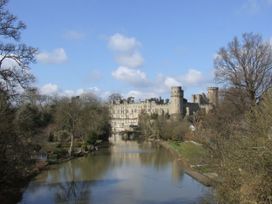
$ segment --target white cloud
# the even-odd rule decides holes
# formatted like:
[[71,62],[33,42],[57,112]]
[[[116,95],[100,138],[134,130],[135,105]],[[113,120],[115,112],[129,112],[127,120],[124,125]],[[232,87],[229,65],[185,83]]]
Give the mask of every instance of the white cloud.
[[144,60],[141,54],[138,49],[140,45],[140,43],[133,37],[128,37],[123,35],[119,33],[116,33],[109,38],[109,47],[113,50],[115,55],[115,59],[118,64],[119,65],[117,69],[112,72],[112,76],[116,79],[122,81],[123,81],[135,87],[141,87],[145,86],[149,83],[146,75],[143,71],[139,70],[139,67],[143,65],[144,61]]
[[62,48],[58,48],[56,49],[55,49],[51,52],[42,52],[37,55],[36,58],[38,61],[47,64],[58,64],[65,63],[68,59],[68,58],[64,49]]
[[78,96],[84,94],[84,89],[79,89],[75,90],[64,90],[64,91],[60,93],[60,95],[70,97],[74,96]]
[[82,88],[74,90],[66,90],[59,92],[59,95],[62,96],[70,97],[77,96],[88,95],[92,96],[96,96],[98,98],[106,99],[111,93],[112,92],[102,90],[99,88],[95,86],[93,87],[92,87],[84,89]]
[[[18,63],[14,60],[9,58],[5,58],[2,63],[2,69],[15,69],[19,68],[19,67]],[[0,57],[1,59],[1,61],[3,56]]]
[[126,95],[125,93],[126,97],[135,97],[137,99],[145,99],[150,98],[159,97],[159,94],[158,94],[154,92],[148,92],[147,90],[147,92],[135,90],[133,90],[129,91]]
[[181,77],[181,80],[185,85],[190,86],[195,85],[199,85],[202,81],[203,83],[204,78],[201,72],[197,70],[193,69],[189,69],[189,70],[185,75],[184,77]]
[[115,33],[114,35],[110,36],[109,41],[109,46],[112,50],[120,52],[130,52],[136,49],[140,44],[134,37],[127,37],[119,33]]
[[151,88],[150,86],[150,91],[155,92],[158,96],[166,94],[164,93],[169,93],[171,87],[174,86],[179,86],[183,85],[179,79],[178,77],[168,76],[162,74],[158,74],[155,81],[153,82]]
[[251,14],[253,14],[253,15],[258,13],[262,11],[263,9],[268,8],[272,6],[272,0],[246,0],[244,4],[242,6],[241,11]]
[[259,12],[261,9],[261,7],[258,1],[260,0],[248,0],[244,3],[243,7],[243,11],[244,10],[251,14],[255,14]]
[[116,58],[117,62],[122,66],[124,66],[132,68],[141,67],[139,66],[143,65],[144,60],[140,53],[138,52],[134,52],[126,55],[121,55]]
[[169,88],[173,86],[181,86],[181,82],[180,82],[176,79],[172,77],[166,77],[164,81],[164,84]]
[[201,72],[197,70],[193,69],[188,70],[188,72],[181,76],[169,76],[161,74],[157,76],[156,80],[151,80],[147,77],[146,73],[138,69],[144,64],[144,60],[139,50],[141,44],[133,37],[128,37],[123,35],[118,32],[110,37],[108,42],[109,47],[113,50],[115,55],[115,59],[119,66],[112,72],[112,76],[116,79],[125,82],[130,85],[137,89],[135,89],[124,95],[133,96],[138,98],[142,98],[157,97],[169,92],[170,88],[173,86],[198,86],[203,83],[204,78]]
[[70,31],[66,31],[64,34],[64,37],[69,40],[80,40],[84,38],[85,38],[86,34],[85,33],[73,30],[68,30]]
[[141,71],[138,69],[132,69],[127,67],[121,66],[116,69],[116,70],[112,72],[112,76],[118,80],[124,81],[132,85],[137,86],[143,86],[147,85],[148,81],[145,73]]
[[39,92],[44,95],[53,96],[65,97],[82,96],[94,96],[98,98],[96,99],[107,99],[108,97],[111,93],[110,91],[101,90],[100,88],[96,87],[97,86],[87,88],[71,89],[66,89],[64,90],[60,89],[58,85],[51,83],[49,83],[39,88]]
[[182,86],[183,88],[195,86],[198,86],[204,83],[205,81],[204,77],[200,71],[193,69],[189,69],[188,72],[183,75],[177,76],[168,76],[161,74],[158,75],[152,86],[152,89],[156,90],[156,93],[161,94],[163,94],[169,92],[170,88],[173,86]]
[[112,72],[112,76],[116,79],[122,81],[123,81],[135,87],[142,87],[148,84],[149,83],[146,75],[143,71],[139,70],[139,67],[143,65],[144,61],[143,57],[142,56],[138,49],[140,45],[140,43],[133,37],[128,37],[123,35],[119,33],[116,33],[109,38],[109,47],[113,50],[115,55],[115,59],[118,64],[119,65],[117,69]]
[[40,93],[43,95],[53,95],[58,93],[59,89],[57,85],[55,84],[50,83],[46,84],[40,88]]

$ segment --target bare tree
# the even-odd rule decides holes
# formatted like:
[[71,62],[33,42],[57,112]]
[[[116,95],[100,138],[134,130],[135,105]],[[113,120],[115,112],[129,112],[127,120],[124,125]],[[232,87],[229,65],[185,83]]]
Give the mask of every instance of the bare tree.
[[246,93],[247,100],[243,101],[248,101],[253,104],[259,101],[262,96],[272,85],[272,45],[268,41],[264,41],[259,34],[248,33],[244,33],[241,41],[236,37],[229,43],[227,47],[223,47],[218,51],[217,56],[214,62],[215,70],[216,77],[217,81],[224,83],[228,87],[233,89],[234,88],[243,92],[241,93]]
[[28,46],[20,42],[21,31],[27,27],[23,22],[18,20],[16,16],[12,15],[6,8],[8,0],[0,0],[0,36],[4,39],[8,39],[10,43],[5,43],[0,40],[0,90],[7,92],[13,97],[20,89],[26,89],[34,79],[33,75],[29,72],[29,65],[35,61],[35,56],[37,49]]
[[63,98],[58,102],[55,114],[56,122],[60,129],[68,131],[70,135],[70,147],[68,151],[70,157],[72,155],[74,147],[74,139],[79,130],[80,116],[82,112],[82,105],[79,100],[80,99],[75,98],[71,99],[67,98]]
[[122,97],[119,93],[113,93],[108,97],[108,101],[111,103],[113,103],[117,101],[121,101]]

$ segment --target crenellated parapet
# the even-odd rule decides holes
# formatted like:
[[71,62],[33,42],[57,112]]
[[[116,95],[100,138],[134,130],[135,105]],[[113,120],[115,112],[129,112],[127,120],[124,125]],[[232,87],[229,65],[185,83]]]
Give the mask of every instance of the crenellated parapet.
[[212,108],[218,104],[218,87],[209,87],[207,97],[204,93],[200,94],[193,95],[192,102],[188,102],[184,97],[184,92],[181,86],[176,86],[171,88],[171,93],[170,102],[165,102],[161,98],[157,99],[149,99],[144,101],[136,102],[134,100],[130,101],[123,99],[116,102],[111,103],[110,106],[111,120],[112,132],[118,132],[128,130],[132,126],[137,126],[139,122],[139,116],[141,113],[152,114],[165,115],[167,114],[174,118],[181,117],[181,118],[187,115],[192,115],[200,109],[204,109],[208,111]]
[[218,97],[219,88],[217,87],[208,87],[208,96],[209,104],[214,105],[212,106],[216,106],[218,105],[218,101],[219,95]]
[[174,86],[176,87],[171,87],[171,91],[170,108],[170,115],[174,115],[178,116],[178,115],[182,116],[183,114],[183,95],[184,93],[181,86]]

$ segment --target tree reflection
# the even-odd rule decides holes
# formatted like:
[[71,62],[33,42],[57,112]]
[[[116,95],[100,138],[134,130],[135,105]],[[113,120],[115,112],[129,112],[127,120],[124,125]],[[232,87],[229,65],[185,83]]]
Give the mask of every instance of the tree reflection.
[[100,155],[95,156],[90,156],[87,158],[78,159],[73,161],[69,161],[66,165],[54,172],[52,178],[57,179],[59,182],[51,189],[54,193],[54,198],[56,203],[63,202],[72,203],[76,203],[79,201],[90,201],[92,192],[91,193],[91,188],[104,174],[108,169],[110,163],[107,155],[103,160]]
[[72,165],[71,161],[70,161],[64,170],[63,175],[62,175],[64,178],[64,182],[60,182],[57,186],[57,189],[54,189],[55,193],[55,199],[56,203],[61,202],[76,203],[76,201],[83,200],[89,200],[89,197],[91,193],[90,191],[90,187],[91,183],[81,180],[81,174],[75,174],[75,169]]
[[[140,148],[147,150],[147,152],[144,154],[140,154],[141,163],[144,165],[151,165],[155,167],[157,170],[167,167],[170,162],[171,162],[173,158],[171,154],[166,150],[159,145],[146,143],[142,143],[144,144],[139,144],[140,146]],[[150,151],[148,152],[151,148],[154,151],[150,152]]]
[[162,203],[170,201],[166,203],[180,203],[180,201],[192,201],[196,199],[201,201],[205,199],[200,198],[204,193],[198,188],[199,184],[195,182],[189,177],[184,175],[183,170],[178,161],[173,159],[173,155],[162,147],[146,143],[140,144],[129,142],[116,145],[104,151],[100,151],[94,155],[90,155],[86,157],[80,158],[58,165],[46,172],[41,173],[30,185],[25,193],[22,203],[111,203],[111,200],[117,203],[127,203],[135,201],[143,203]]

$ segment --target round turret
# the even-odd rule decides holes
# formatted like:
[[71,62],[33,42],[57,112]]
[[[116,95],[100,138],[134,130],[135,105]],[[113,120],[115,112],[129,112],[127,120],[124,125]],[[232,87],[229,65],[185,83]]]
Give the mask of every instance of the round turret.
[[218,92],[219,88],[217,87],[208,87],[208,95],[209,103],[215,106],[219,105],[218,104]]
[[181,86],[174,86],[176,87],[171,87],[171,96],[170,113],[172,115],[182,115],[183,113],[183,91]]

